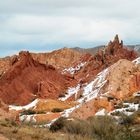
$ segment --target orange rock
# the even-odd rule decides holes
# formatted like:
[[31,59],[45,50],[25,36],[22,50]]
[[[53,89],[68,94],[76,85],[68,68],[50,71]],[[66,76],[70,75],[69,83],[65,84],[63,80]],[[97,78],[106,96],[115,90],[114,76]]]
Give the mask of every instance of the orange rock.
[[88,102],[84,103],[83,104],[80,108],[74,110],[70,115],[70,117],[74,117],[82,119],[86,119],[91,116],[95,115],[95,113],[99,111],[99,110],[104,108],[107,112],[109,112],[113,110],[114,108],[114,107],[113,103],[108,101],[107,98],[98,98],[94,99]]
[[73,50],[73,49],[68,48],[64,48],[62,49],[58,49],[60,50],[53,51],[49,53],[33,53],[31,54],[35,60],[36,60],[43,64],[49,64],[57,68],[62,69],[66,68],[71,67],[74,62],[78,61],[81,56],[82,55],[78,52]]
[[36,121],[36,123],[45,123],[50,122],[50,121],[55,119],[61,116],[61,114],[59,113],[50,113],[48,114],[38,114],[34,116],[34,117]]

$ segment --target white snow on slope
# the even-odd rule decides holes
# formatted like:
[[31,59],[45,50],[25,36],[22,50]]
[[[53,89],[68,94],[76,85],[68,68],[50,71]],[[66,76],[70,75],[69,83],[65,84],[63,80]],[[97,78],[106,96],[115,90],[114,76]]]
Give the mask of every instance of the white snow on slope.
[[76,87],[70,88],[68,90],[66,95],[65,96],[65,97],[58,98],[60,99],[58,100],[65,101],[66,100],[73,95],[78,93],[79,89],[80,89],[80,85],[79,83]]
[[97,75],[93,81],[88,84],[83,88],[84,90],[83,95],[82,93],[83,97],[82,98],[77,101],[80,102],[80,103],[89,101],[97,97],[98,95],[99,97],[99,93],[101,89],[107,81],[106,82],[106,77],[108,73],[108,69],[106,69],[104,70]]
[[27,105],[23,106],[19,106],[11,105],[9,106],[9,110],[18,110],[16,111],[21,110],[25,110],[23,109],[27,110],[31,108],[36,107],[37,102],[38,104],[39,99],[35,99],[34,101]]
[[19,117],[20,121],[26,123],[24,122],[36,123],[36,119],[34,117],[37,115],[23,115]]
[[63,72],[63,73],[67,72],[71,74],[73,74],[77,71],[81,69],[86,63],[86,62],[82,63],[81,63],[76,66],[77,67],[72,67],[64,69]]
[[103,116],[107,114],[105,109],[103,109],[99,111],[94,115],[99,116]]
[[[64,111],[62,116],[64,117],[68,117],[71,112],[77,108],[79,108],[83,103],[91,100],[97,97],[99,94],[100,89],[103,87],[106,82],[106,77],[108,73],[108,69],[106,69],[104,70],[97,75],[95,79],[85,86],[83,88],[83,93],[81,98],[76,101],[80,103],[81,104],[74,106],[76,107],[73,107],[69,109],[67,109]],[[69,97],[78,92],[80,88],[80,87],[79,83],[78,86],[75,88],[73,88],[69,91],[72,91],[67,93],[70,93],[66,96]],[[68,98],[63,98],[63,101],[67,99]],[[62,101],[62,98],[61,99]]]
[[140,97],[140,91],[136,92],[132,95],[135,97]]
[[[83,93],[83,97],[77,100],[80,104],[76,105],[76,106],[69,109],[64,110],[62,113],[61,117],[69,117],[70,114],[76,109],[83,105],[83,103],[91,100],[97,97],[101,88],[103,87],[106,82],[106,77],[108,73],[108,69],[106,69],[104,70],[97,75],[94,80],[90,82],[90,83],[83,87],[84,91]],[[78,86],[74,88],[68,89],[72,92],[68,92],[68,93],[67,97],[69,97],[78,92],[80,88],[79,85],[80,87],[79,83]],[[46,125],[46,126],[50,127],[51,125],[52,124],[58,119],[60,118],[56,118]],[[103,110],[100,110],[102,111],[96,114],[97,115],[101,115],[102,113],[102,116],[105,112],[104,108]],[[60,98],[61,101],[63,99],[63,101],[67,99],[67,98],[64,97],[64,98]]]
[[111,113],[120,112],[121,112],[127,115],[131,115],[135,112],[131,111],[128,110],[132,110],[137,111],[139,107],[139,104],[129,103],[124,103],[124,105],[128,105],[128,107],[124,108],[116,109],[111,112],[109,112],[109,116]]
[[138,58],[132,61],[132,62],[136,64],[140,64],[140,57],[138,57]]
[[[94,80],[90,82],[90,83],[83,87],[83,93],[81,98],[77,100],[80,103],[86,102],[92,100],[92,99],[97,97],[101,88],[103,87],[106,82],[106,77],[108,73],[108,69],[106,69],[104,70],[97,75]],[[77,94],[80,89],[80,85],[79,83],[76,87],[70,88],[69,88],[67,92],[68,94],[64,97],[58,99],[63,101],[67,100],[70,97],[75,94],[76,96]]]

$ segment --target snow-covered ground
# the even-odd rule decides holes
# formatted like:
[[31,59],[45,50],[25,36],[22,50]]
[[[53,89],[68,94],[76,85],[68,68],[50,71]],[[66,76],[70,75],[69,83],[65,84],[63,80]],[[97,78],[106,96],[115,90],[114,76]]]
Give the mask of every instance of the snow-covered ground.
[[77,94],[80,89],[80,85],[79,83],[76,87],[72,87],[68,89],[67,94],[66,93],[65,97],[58,98],[60,99],[58,100],[64,101],[68,99],[70,97],[75,94]]
[[35,115],[36,117],[35,113],[34,115],[23,115],[19,117],[20,121],[26,123],[27,122],[28,124],[28,122],[32,123],[36,123]]
[[83,88],[84,90],[83,94],[81,95],[84,96],[77,101],[81,103],[89,101],[97,97],[98,95],[99,97],[99,93],[101,89],[107,81],[106,82],[106,77],[108,73],[108,69],[106,69],[104,70],[97,75],[93,81],[92,81]]
[[[76,101],[80,103],[86,102],[95,98],[99,95],[99,92],[102,87],[103,87],[106,82],[106,77],[108,73],[108,69],[106,69],[104,70],[97,75],[94,80],[84,86],[83,87],[83,93],[81,98]],[[66,100],[73,95],[75,95],[76,96],[80,89],[80,85],[79,83],[76,87],[70,88],[68,89],[67,93],[68,94],[64,97],[58,99],[64,101]]]
[[[106,82],[106,77],[108,73],[108,69],[106,69],[104,70],[97,75],[95,79],[85,86],[83,88],[83,93],[81,98],[76,101],[80,103],[74,107],[70,108],[71,109],[66,109],[62,114],[63,117],[68,117],[71,112],[76,109],[80,107],[83,103],[91,100],[95,98],[99,95],[100,90],[104,85]],[[68,91],[68,95],[66,97],[62,98],[59,99],[64,101],[69,97],[75,94],[77,94],[80,89],[80,85],[78,83],[77,87],[73,88],[70,88]]]
[[85,62],[78,64],[76,67],[72,67],[64,69],[62,73],[68,72],[69,73],[73,75],[75,72],[80,70],[86,63],[87,62]]
[[34,107],[35,109],[37,102],[38,104],[39,99],[35,99],[34,101],[27,105],[23,106],[19,106],[11,105],[9,106],[9,110],[18,110],[16,111],[21,110],[27,110]]

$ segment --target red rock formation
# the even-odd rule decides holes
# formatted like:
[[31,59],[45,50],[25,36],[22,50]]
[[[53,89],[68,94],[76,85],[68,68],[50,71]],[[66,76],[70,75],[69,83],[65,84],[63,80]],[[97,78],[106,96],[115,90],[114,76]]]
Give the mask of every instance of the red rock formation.
[[[62,48],[64,49],[61,49],[54,51],[46,53],[31,53],[31,57],[32,56],[34,60],[38,61],[39,63],[52,65],[53,66],[56,68],[60,69],[61,70],[65,68],[70,67],[72,66],[74,62],[78,61],[82,54],[81,54],[78,52],[72,49],[66,48]],[[2,76],[4,72],[5,72],[17,61],[20,56],[16,55],[14,55],[14,56],[2,58],[0,58],[0,77]]]
[[32,58],[29,52],[21,52],[19,55],[18,61],[16,61],[10,69],[1,77],[0,82],[0,96],[3,101],[8,104],[16,104],[23,105],[28,103],[34,99],[38,97],[41,98],[48,98],[57,99],[59,96],[64,94],[67,87],[69,83],[72,80],[71,77],[66,77],[65,75],[61,75],[53,66],[49,65],[40,64],[40,63],[32,59]]
[[98,52],[95,56],[91,56],[91,55],[87,57],[87,55],[85,55],[80,59],[79,63],[83,62],[87,62],[86,65],[75,74],[75,78],[78,79],[83,79],[83,81],[87,82],[93,79],[95,75],[97,75],[99,72],[115,63],[119,60],[122,59],[133,60],[137,57],[137,53],[132,50],[130,50],[124,46],[123,45],[122,40],[120,44],[118,36],[117,34],[113,42],[111,40],[108,45],[104,47],[104,49],[98,51]]
[[130,61],[126,60],[120,60],[109,68],[109,73],[107,77],[108,82],[107,82],[105,86],[102,90],[101,92],[103,93],[107,92],[114,97],[121,100],[124,100],[130,97],[134,94],[134,92],[140,91],[140,66],[138,65],[136,65]]
[[71,67],[74,62],[78,61],[82,54],[81,54],[78,52],[73,50],[73,49],[68,48],[64,48],[62,49],[56,50],[49,53],[32,53],[33,58],[41,63],[45,64],[49,64],[59,69],[63,69],[69,67]]
[[100,111],[102,109],[106,109],[107,112],[109,112],[113,110],[114,108],[113,102],[110,102],[106,99],[108,98],[97,98],[95,99],[94,99],[90,101],[85,103],[79,108],[74,110],[70,115],[70,117],[74,117],[82,119],[86,119],[91,116],[94,116],[96,112]]

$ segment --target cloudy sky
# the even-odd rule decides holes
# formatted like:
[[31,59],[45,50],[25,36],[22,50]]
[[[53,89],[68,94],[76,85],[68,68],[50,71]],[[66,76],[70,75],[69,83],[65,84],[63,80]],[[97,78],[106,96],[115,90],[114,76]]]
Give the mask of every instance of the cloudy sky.
[[48,51],[64,47],[73,47],[77,46],[84,47],[93,47],[97,45],[105,44],[114,37],[115,34],[119,34],[120,38],[124,40],[125,44],[140,44],[140,9],[139,11],[140,4],[140,0],[88,0],[0,0],[0,57],[7,55],[16,53],[21,50],[40,51]]

